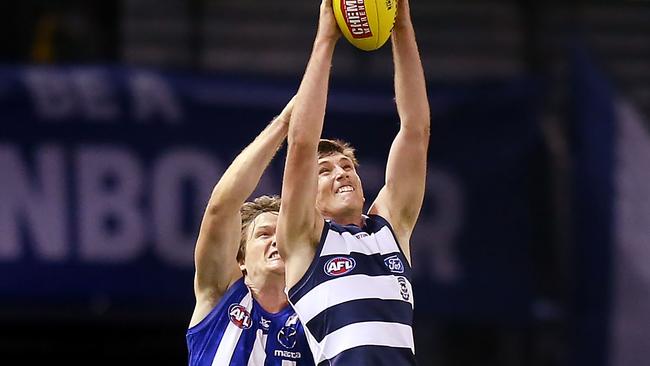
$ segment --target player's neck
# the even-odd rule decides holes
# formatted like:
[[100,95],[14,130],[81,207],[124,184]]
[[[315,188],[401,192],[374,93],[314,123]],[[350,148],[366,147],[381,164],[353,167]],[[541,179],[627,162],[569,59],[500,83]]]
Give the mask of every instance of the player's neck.
[[288,304],[287,297],[284,291],[285,285],[284,277],[271,275],[263,279],[259,279],[256,281],[247,281],[247,284],[250,289],[252,294],[255,299],[262,307],[266,311],[270,313],[276,313],[285,308]]
[[325,217],[329,219],[340,225],[355,225],[361,228],[364,224],[364,219],[362,214],[358,212],[353,212],[355,213],[336,215],[329,215]]

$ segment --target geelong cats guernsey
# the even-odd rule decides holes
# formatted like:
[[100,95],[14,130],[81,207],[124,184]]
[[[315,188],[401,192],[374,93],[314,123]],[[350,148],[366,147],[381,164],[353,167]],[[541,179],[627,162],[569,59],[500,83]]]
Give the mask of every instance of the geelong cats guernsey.
[[308,340],[317,365],[346,366],[402,366],[415,365],[414,344],[412,325],[414,303],[411,282],[411,268],[399,246],[388,222],[379,215],[366,216],[364,227],[360,228],[354,225],[343,226],[326,220],[315,257],[302,279],[288,291],[289,299],[305,326]]
[[188,330],[186,335],[189,354],[189,366],[290,366],[315,365],[301,324],[294,310],[289,305],[276,314],[267,313],[253,298],[242,278],[232,285],[212,311],[199,323]]

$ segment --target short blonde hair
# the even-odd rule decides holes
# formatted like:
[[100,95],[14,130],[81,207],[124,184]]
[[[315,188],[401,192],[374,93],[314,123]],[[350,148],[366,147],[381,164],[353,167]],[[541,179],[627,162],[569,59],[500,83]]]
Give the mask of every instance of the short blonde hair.
[[250,225],[255,219],[258,216],[263,213],[270,212],[279,212],[280,208],[280,197],[276,195],[270,196],[264,195],[254,199],[253,201],[244,203],[240,208],[241,220],[241,232],[239,249],[237,255],[237,261],[242,262],[245,258],[246,245],[248,238],[248,229]]
[[349,143],[345,141],[338,139],[331,140],[329,139],[320,139],[318,146],[318,159],[325,157],[330,156],[336,153],[341,153],[352,161],[355,167],[355,168],[359,168],[359,164],[357,159],[355,155],[355,148]]

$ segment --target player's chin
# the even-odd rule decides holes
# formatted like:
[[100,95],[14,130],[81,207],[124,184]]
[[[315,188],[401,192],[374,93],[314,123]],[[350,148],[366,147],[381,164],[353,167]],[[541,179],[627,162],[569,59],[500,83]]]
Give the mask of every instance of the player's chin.
[[284,274],[285,270],[285,265],[283,260],[281,259],[276,259],[269,261],[267,264],[267,269],[271,272],[278,274]]

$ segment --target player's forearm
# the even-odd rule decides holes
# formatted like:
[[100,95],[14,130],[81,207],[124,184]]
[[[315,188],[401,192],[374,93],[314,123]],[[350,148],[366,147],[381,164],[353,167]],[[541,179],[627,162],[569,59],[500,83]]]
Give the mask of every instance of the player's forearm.
[[260,180],[263,173],[286,137],[288,129],[288,116],[279,115],[258,135],[254,141],[241,152],[227,169],[214,189],[210,201],[210,206],[234,210],[238,210],[240,206],[252,193]]
[[278,248],[282,256],[289,258],[296,248],[304,244],[304,237],[308,232],[314,221],[314,208],[317,180],[316,152],[322,130],[326,105],[331,61],[336,40],[329,41],[317,36],[313,50],[296,98],[294,112],[291,117],[288,140],[287,157],[282,188],[282,205],[278,225]]
[[410,17],[402,17],[394,29],[392,36],[392,42],[395,71],[395,89],[397,106],[403,129],[424,132],[428,134],[430,114],[424,73]]
[[322,38],[316,38],[310,59],[296,97],[296,102],[290,123],[288,140],[289,144],[309,145],[314,147],[317,145],[321,135],[326,107],[331,64],[336,41]]

